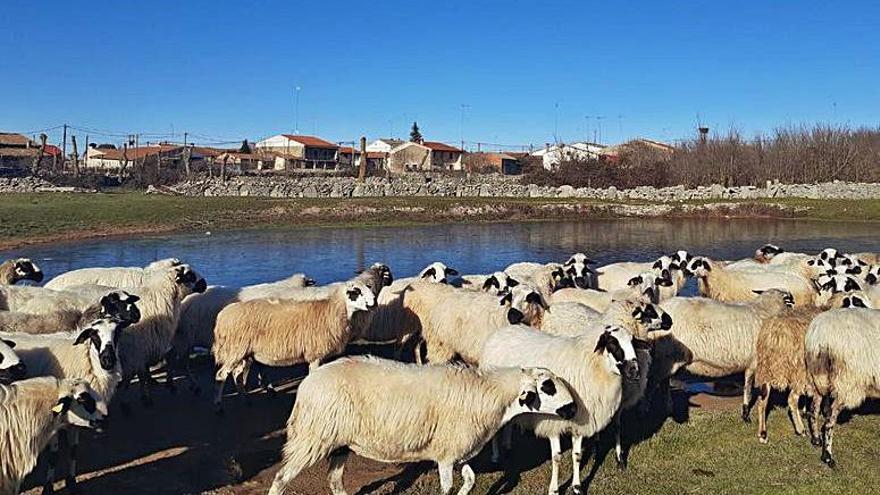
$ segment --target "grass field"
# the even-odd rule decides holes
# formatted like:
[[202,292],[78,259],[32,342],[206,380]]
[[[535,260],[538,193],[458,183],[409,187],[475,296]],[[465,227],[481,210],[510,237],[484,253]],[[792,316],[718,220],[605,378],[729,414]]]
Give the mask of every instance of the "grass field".
[[[584,218],[585,214],[597,217],[616,216],[608,207],[614,203],[569,199],[447,198],[424,197],[336,199],[285,199],[234,197],[219,198],[158,196],[138,193],[92,194],[35,193],[0,195],[0,250],[34,242],[46,242],[107,235],[124,235],[181,230],[197,231],[257,227],[285,227],[301,225],[362,225],[481,221],[513,221]],[[772,202],[739,202],[737,210],[723,212],[734,216],[795,216],[826,220],[880,221],[880,200],[848,201],[825,201],[798,199],[786,199]],[[711,203],[697,202],[676,205],[702,207]],[[626,204],[649,208],[646,203],[630,202]],[[671,214],[699,216],[692,211]]]

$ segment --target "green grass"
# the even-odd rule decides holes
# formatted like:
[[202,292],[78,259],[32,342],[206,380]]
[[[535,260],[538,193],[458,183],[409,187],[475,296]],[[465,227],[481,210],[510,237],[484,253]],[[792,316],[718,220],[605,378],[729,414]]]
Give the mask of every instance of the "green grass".
[[[628,470],[622,472],[616,467],[613,452],[608,454],[589,486],[588,493],[599,494],[792,494],[819,495],[876,493],[880,482],[880,446],[877,441],[880,430],[880,417],[867,415],[854,417],[836,430],[835,453],[838,465],[833,471],[820,462],[818,449],[811,446],[808,439],[795,437],[785,410],[776,407],[771,413],[769,424],[770,444],[758,443],[755,424],[744,424],[735,411],[691,411],[690,421],[680,424],[668,419],[655,435],[632,448]],[[545,494],[551,473],[548,462],[521,473],[521,478],[509,494]],[[478,468],[476,494],[490,493],[503,477],[501,472],[482,472]],[[437,474],[420,477],[413,487],[405,492],[419,495],[436,493]],[[570,454],[566,451],[561,465],[560,484],[568,485],[571,472]],[[547,452],[546,441],[526,441],[528,445],[519,447]],[[586,479],[594,462],[592,456],[582,469],[582,479]]]
[[[259,227],[379,225],[393,225],[458,221],[517,221],[584,218],[585,213],[595,217],[615,215],[600,207],[612,203],[592,200],[517,198],[446,198],[430,197],[331,199],[282,199],[243,197],[218,198],[161,196],[136,193],[91,194],[33,193],[0,195],[0,247],[11,247],[30,242],[52,241],[82,237],[194,229],[198,230]],[[779,211],[762,206],[771,203],[800,208],[796,216],[824,220],[880,220],[880,200],[846,201],[828,201],[797,199],[785,199],[771,202],[740,201],[736,214],[746,216],[778,215]],[[689,204],[709,204],[704,201]],[[646,204],[634,201],[628,204]]]

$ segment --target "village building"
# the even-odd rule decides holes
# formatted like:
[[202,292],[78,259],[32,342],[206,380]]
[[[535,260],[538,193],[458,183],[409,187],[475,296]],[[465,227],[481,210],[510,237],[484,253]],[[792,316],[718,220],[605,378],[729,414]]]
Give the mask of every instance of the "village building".
[[560,143],[552,145],[548,143],[543,149],[535,151],[531,155],[542,159],[543,167],[548,170],[555,170],[560,163],[567,161],[581,161],[598,160],[606,146],[600,144],[587,142],[577,142],[569,144]]
[[338,145],[314,136],[280,134],[255,143],[256,151],[272,153],[275,157],[274,170],[295,170],[310,169],[333,170],[337,168],[337,157]]

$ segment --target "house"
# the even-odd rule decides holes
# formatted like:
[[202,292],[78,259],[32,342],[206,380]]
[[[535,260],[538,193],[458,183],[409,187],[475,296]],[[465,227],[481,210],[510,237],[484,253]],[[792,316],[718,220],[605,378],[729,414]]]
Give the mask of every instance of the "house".
[[495,172],[506,175],[513,175],[521,173],[521,165],[518,158],[510,154],[498,152],[477,152],[467,154],[464,160],[467,172]]
[[391,138],[381,138],[374,141],[366,146],[366,152],[376,152],[389,153],[393,149],[403,144],[409,142],[404,140]]
[[[0,132],[0,171],[7,173],[14,173],[29,170],[39,155],[40,145],[25,136],[20,134]],[[48,150],[49,145],[47,145],[47,154]]]
[[431,150],[431,157],[429,166],[429,170],[462,170],[462,164],[463,150],[440,142],[425,141],[421,144]]
[[642,138],[638,138],[623,143],[605,148],[600,154],[600,158],[606,161],[614,163],[620,162],[622,157],[629,154],[649,154],[658,158],[666,158],[675,151],[675,147],[671,145],[657,141]]
[[[162,166],[175,167],[182,166],[184,146],[179,145],[161,144],[119,149],[102,146],[90,146],[84,157],[83,164],[84,168],[97,170],[116,171],[131,165],[136,161],[143,163],[148,161],[153,163],[157,160],[161,160]],[[193,151],[191,161],[203,160],[204,156]]]
[[[394,174],[402,174],[407,172],[422,171],[428,171],[432,170],[432,152],[431,148],[415,142],[401,141],[401,143],[393,148],[387,153],[387,157],[384,161],[384,166],[387,171]],[[373,153],[382,153],[375,150]]]
[[606,146],[600,144],[587,142],[577,142],[569,144],[560,143],[551,145],[548,143],[545,148],[534,152],[530,155],[542,158],[544,168],[548,170],[554,170],[562,161],[580,161],[597,160]]
[[270,152],[276,156],[275,163],[275,170],[316,169],[333,170],[337,168],[337,154],[339,146],[335,144],[314,136],[280,134],[255,143],[255,148],[259,151]]
[[240,174],[246,171],[257,171],[266,170],[274,168],[275,160],[274,155],[253,153],[244,153],[237,151],[226,151],[212,158],[212,162],[218,166],[222,164],[227,174]]

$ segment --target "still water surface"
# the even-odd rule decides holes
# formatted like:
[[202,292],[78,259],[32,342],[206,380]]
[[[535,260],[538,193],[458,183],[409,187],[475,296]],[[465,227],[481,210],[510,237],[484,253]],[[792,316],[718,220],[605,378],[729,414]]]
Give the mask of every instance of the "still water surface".
[[212,234],[177,234],[124,239],[104,239],[30,247],[0,253],[2,259],[14,256],[29,256],[40,264],[48,279],[64,271],[91,266],[140,266],[159,258],[178,257],[193,265],[210,283],[237,286],[276,280],[296,272],[304,272],[323,283],[349,278],[355,270],[376,261],[388,262],[397,277],[413,274],[432,261],[442,261],[464,273],[484,273],[503,268],[516,261],[564,261],[572,252],[583,251],[602,264],[622,260],[649,260],[679,248],[721,260],[748,257],[763,243],[773,242],[793,251],[817,251],[830,245],[846,251],[877,251],[877,225],[869,223],[844,223],[795,220],[620,219],[573,222],[544,222],[477,224],[445,224],[432,226],[313,228],[229,231]]

